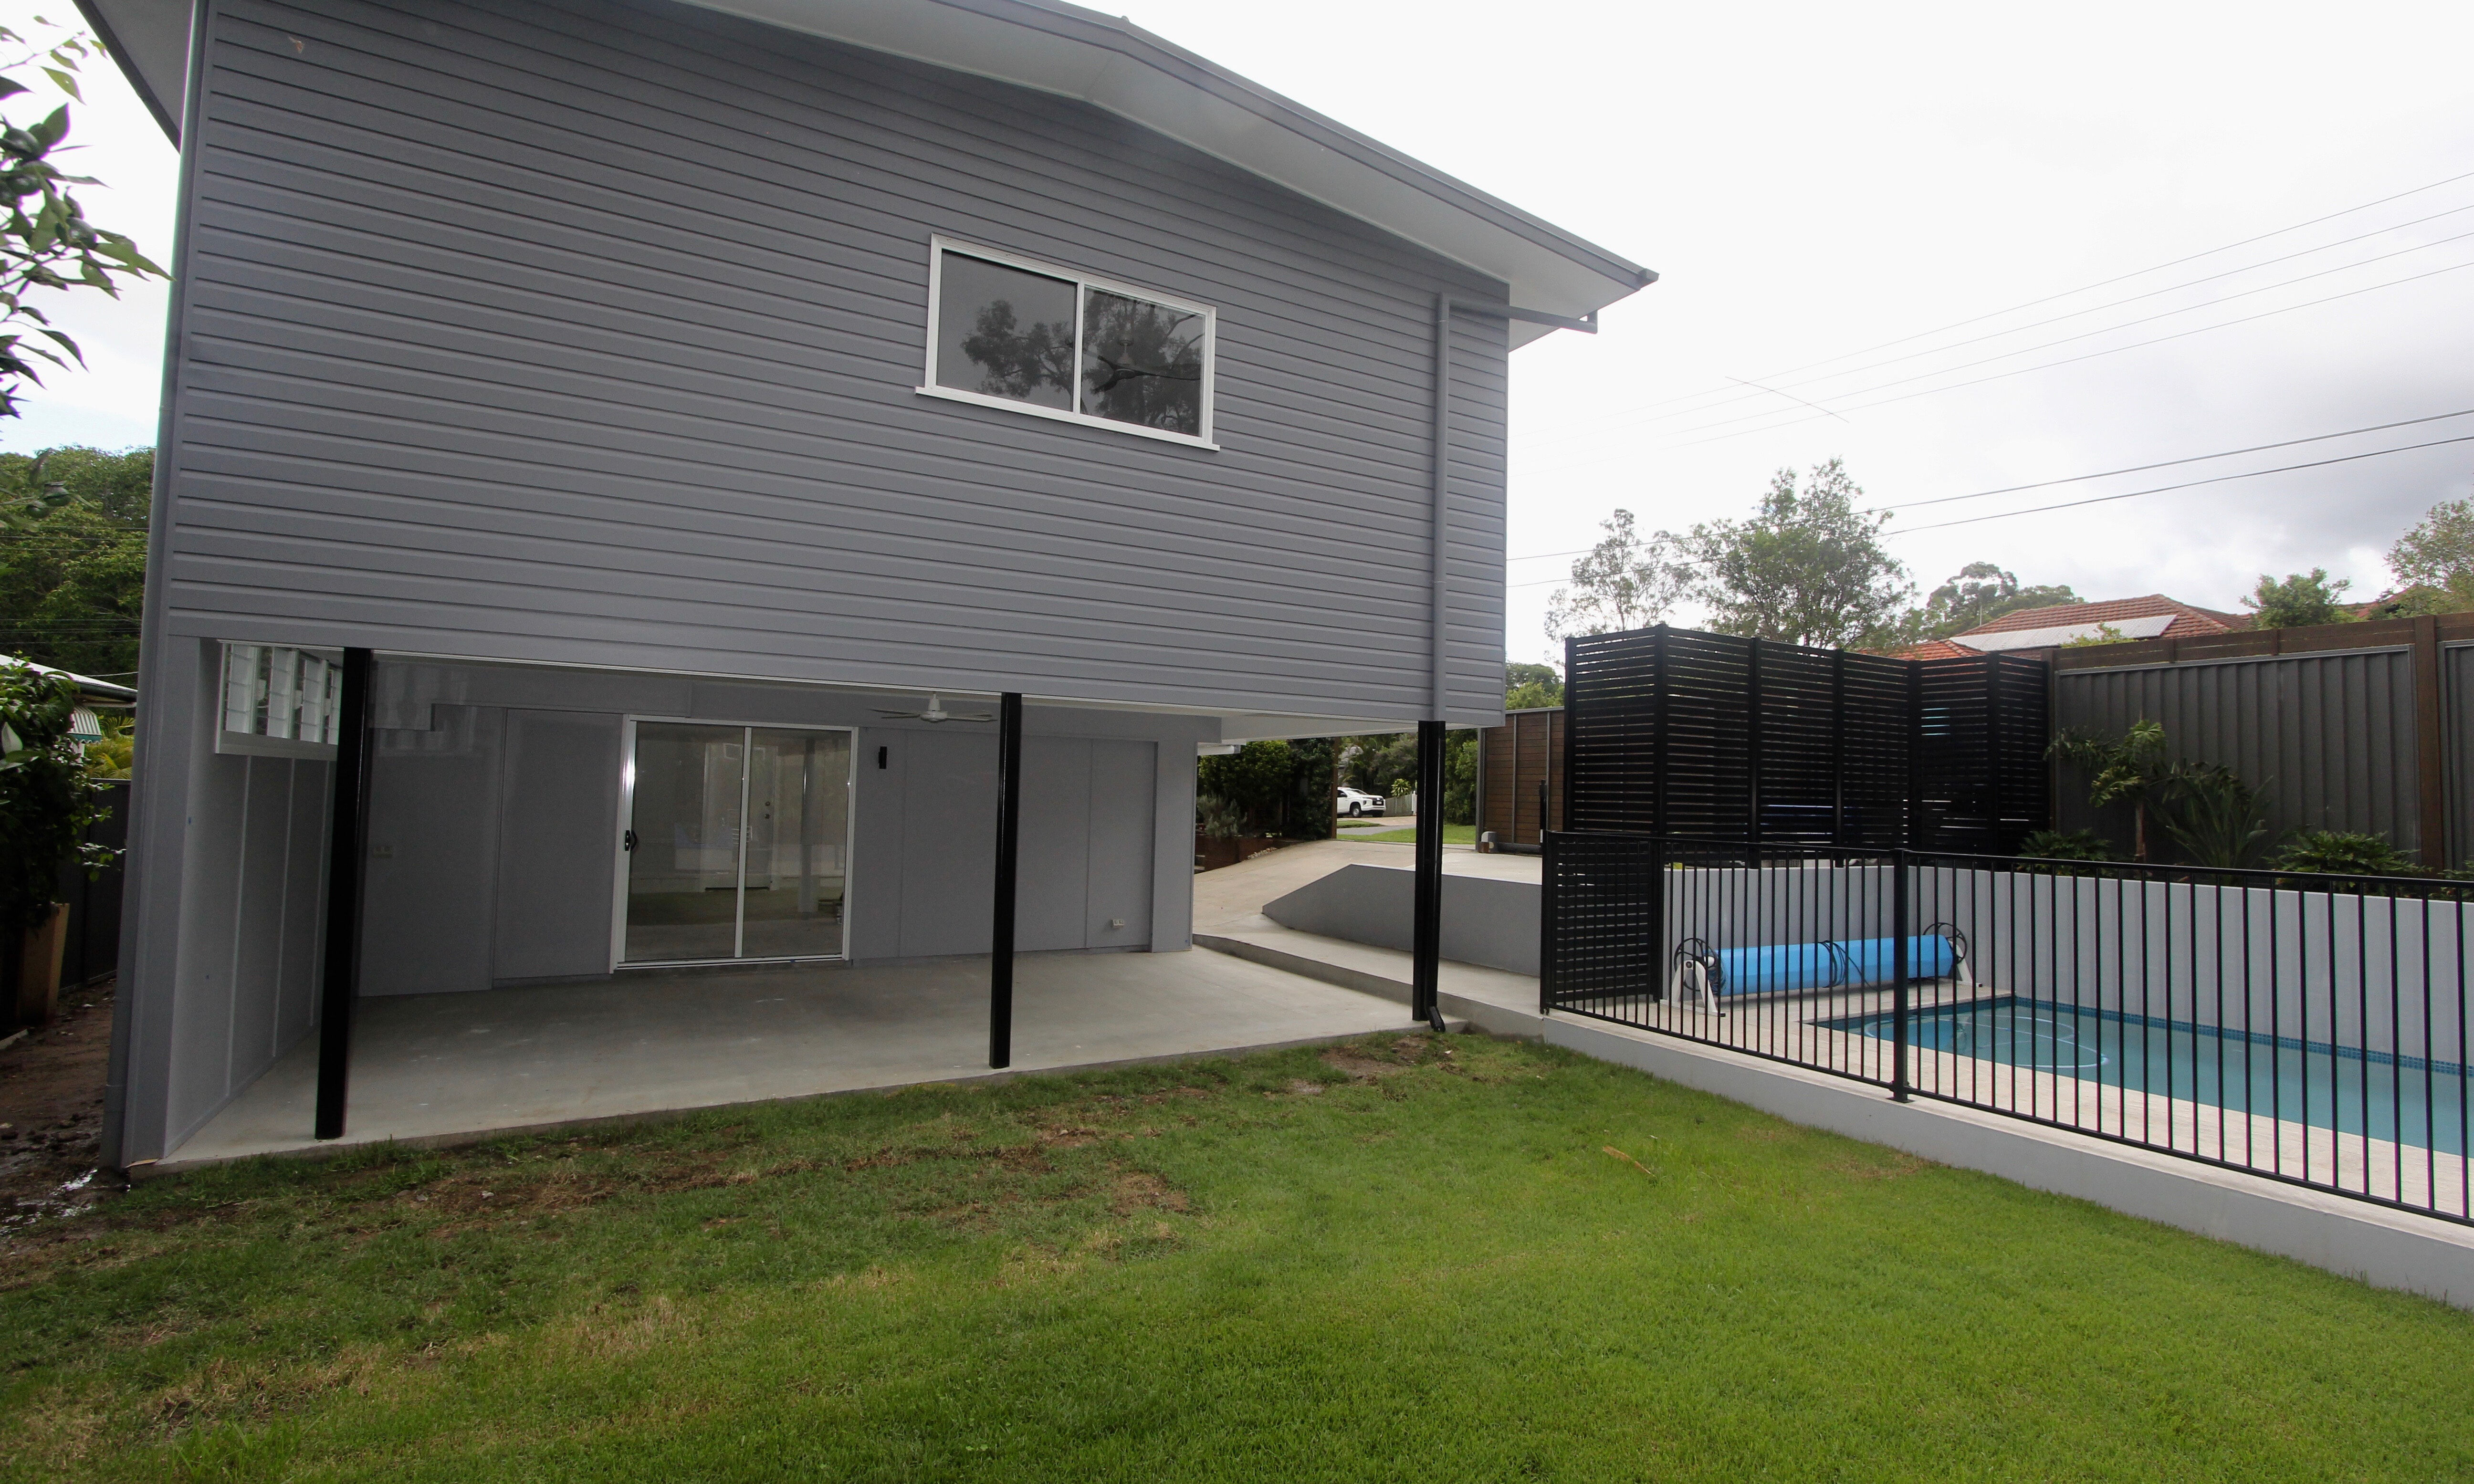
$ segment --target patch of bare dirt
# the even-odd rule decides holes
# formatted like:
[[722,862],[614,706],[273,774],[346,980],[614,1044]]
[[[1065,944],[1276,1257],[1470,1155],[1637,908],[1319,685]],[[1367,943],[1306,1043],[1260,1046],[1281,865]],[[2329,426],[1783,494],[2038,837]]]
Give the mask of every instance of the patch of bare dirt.
[[1883,1156],[1866,1157],[1851,1156],[1834,1161],[1828,1167],[1835,1172],[1857,1180],[1885,1180],[1905,1177],[1933,1166],[1932,1161],[1896,1151],[1886,1151]]
[[1186,1194],[1156,1175],[1139,1170],[1120,1173],[1112,1183],[1110,1194],[1111,1210],[1119,1217],[1129,1217],[1145,1210],[1157,1210],[1182,1213],[1190,1209],[1190,1201]]
[[99,1198],[122,1187],[116,1178],[98,1174],[103,1108],[113,1008],[111,984],[61,991],[60,1017],[50,1026],[33,1027],[0,1054],[0,1242],[9,1242],[46,1220],[92,1208]]
[[[1323,1052],[1321,1059],[1327,1065],[1347,1075],[1352,1083],[1367,1083],[1396,1075],[1421,1064],[1431,1038],[1422,1034],[1401,1035],[1387,1047],[1371,1047],[1356,1042],[1346,1043]],[[1442,1056],[1450,1056],[1448,1048],[1442,1048]]]

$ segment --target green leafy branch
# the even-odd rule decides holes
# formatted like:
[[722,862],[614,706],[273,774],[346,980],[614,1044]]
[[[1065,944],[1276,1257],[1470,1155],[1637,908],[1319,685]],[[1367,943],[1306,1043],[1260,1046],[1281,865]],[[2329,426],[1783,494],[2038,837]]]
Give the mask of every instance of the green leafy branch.
[[[0,418],[19,416],[23,385],[42,385],[42,367],[84,368],[83,349],[30,299],[41,292],[96,289],[117,299],[120,280],[168,277],[129,237],[89,222],[70,187],[99,183],[93,178],[69,174],[56,160],[70,131],[70,107],[65,102],[33,124],[0,119]],[[12,74],[34,66],[72,100],[83,103],[75,79],[81,62],[99,51],[90,38],[75,36],[34,51],[0,70],[0,102],[33,95],[35,88]],[[0,519],[14,524],[36,510],[56,506],[62,497],[49,488],[0,491]],[[27,45],[25,36],[0,26],[0,44]]]

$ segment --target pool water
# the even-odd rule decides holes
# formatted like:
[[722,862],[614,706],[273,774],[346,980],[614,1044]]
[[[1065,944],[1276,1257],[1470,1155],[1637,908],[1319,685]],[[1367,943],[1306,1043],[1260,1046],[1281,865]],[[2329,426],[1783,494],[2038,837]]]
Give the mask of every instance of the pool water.
[[[2274,1114],[2284,1120],[2459,1155],[2466,1152],[2469,1120],[2467,1071],[2457,1063],[2422,1061],[2314,1043],[2024,1001],[2005,996],[1911,1011],[1910,1041],[1920,1049],[2035,1070],[2133,1092],[2171,1096],[2243,1113]],[[1895,1037],[1890,1014],[1822,1021],[1821,1025],[1887,1040]]]

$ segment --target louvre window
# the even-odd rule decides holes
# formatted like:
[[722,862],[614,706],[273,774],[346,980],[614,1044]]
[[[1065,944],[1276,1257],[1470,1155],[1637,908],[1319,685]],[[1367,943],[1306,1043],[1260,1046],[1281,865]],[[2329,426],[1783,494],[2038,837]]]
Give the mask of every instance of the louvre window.
[[232,643],[224,645],[222,709],[217,752],[326,758],[333,756],[337,735],[341,666],[323,653],[294,647]]

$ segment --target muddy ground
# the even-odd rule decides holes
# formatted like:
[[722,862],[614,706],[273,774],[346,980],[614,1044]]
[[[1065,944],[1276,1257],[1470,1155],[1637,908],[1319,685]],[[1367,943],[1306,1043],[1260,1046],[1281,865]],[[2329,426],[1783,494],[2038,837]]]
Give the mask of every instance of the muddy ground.
[[44,1215],[91,1202],[101,1188],[118,1181],[96,1176],[113,1005],[110,982],[94,986],[61,990],[60,1017],[51,1025],[31,1028],[0,1053],[0,1237]]

